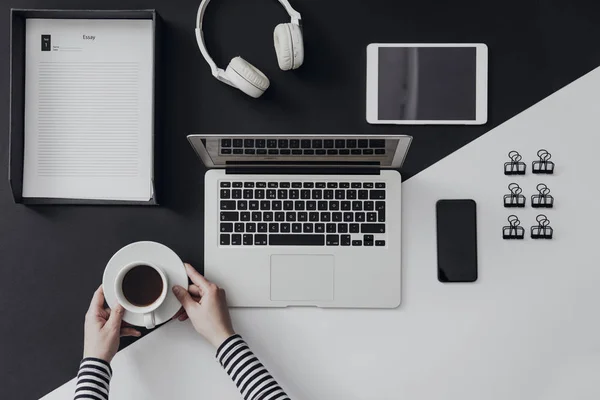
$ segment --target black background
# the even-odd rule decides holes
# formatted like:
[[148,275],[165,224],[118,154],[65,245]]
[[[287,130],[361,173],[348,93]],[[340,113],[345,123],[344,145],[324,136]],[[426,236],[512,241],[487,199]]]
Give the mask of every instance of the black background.
[[[213,0],[206,15],[205,32],[208,49],[222,68],[238,53],[261,69],[271,80],[271,88],[257,101],[213,79],[195,44],[194,22],[198,1],[70,0],[0,1],[0,111],[0,175],[6,176],[8,158],[9,8],[77,8],[126,9],[155,8],[164,19],[161,83],[163,87],[158,112],[162,118],[157,154],[161,159],[161,208],[64,206],[27,207],[13,204],[8,181],[0,180],[0,399],[36,399],[75,376],[82,351],[84,314],[94,290],[100,284],[103,269],[110,256],[124,245],[137,240],[153,240],[164,243],[201,270],[203,257],[203,168],[184,137],[188,134],[205,132],[236,133],[409,133],[415,138],[403,171],[405,180],[599,65],[599,2],[532,0],[501,2],[469,1],[291,0],[303,17],[306,58],[304,66],[296,72],[279,72],[271,39],[276,23],[289,21],[284,11],[274,0]],[[365,122],[365,71],[366,46],[372,42],[483,42],[489,46],[489,123],[482,127],[421,127],[371,126]]]

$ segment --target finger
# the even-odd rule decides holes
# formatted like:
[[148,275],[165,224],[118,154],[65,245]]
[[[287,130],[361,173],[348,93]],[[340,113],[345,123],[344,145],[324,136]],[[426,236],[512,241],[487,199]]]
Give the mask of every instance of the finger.
[[108,325],[114,328],[120,328],[124,312],[124,308],[119,304],[110,312],[110,315],[107,324]]
[[172,318],[173,319],[177,319],[182,313],[183,315],[184,310],[183,308],[180,308],[177,312]]
[[140,337],[141,335],[141,333],[137,330],[133,328],[129,327],[124,327],[120,329],[120,335],[121,337],[128,336]]
[[100,309],[99,314],[100,316],[105,319],[108,320],[108,319],[110,315],[110,308],[105,308],[101,310]]
[[91,301],[89,309],[90,312],[97,312],[98,310],[102,310],[104,305],[104,294],[102,285],[100,285],[98,289],[95,292]]
[[191,308],[198,305],[198,303],[194,301],[190,295],[187,290],[180,286],[177,285],[173,287],[173,291],[175,295],[178,300],[182,305],[186,311],[193,309]]
[[173,318],[173,319],[177,319],[179,321],[184,321],[188,319],[189,318],[187,314],[187,313],[184,312],[184,313],[178,316]]
[[207,279],[195,270],[191,265],[186,263],[185,265],[187,274],[193,283],[198,286],[201,294],[208,290],[210,283]]
[[181,315],[185,313],[185,310],[182,306],[172,318],[174,321],[174,319],[178,319]]
[[188,290],[191,295],[198,298],[201,297],[201,293],[200,288],[196,285],[193,284],[188,286]]

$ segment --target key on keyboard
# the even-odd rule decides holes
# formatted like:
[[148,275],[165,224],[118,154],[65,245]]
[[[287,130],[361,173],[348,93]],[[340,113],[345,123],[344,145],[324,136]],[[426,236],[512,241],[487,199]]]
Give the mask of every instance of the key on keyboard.
[[283,139],[261,138],[225,138],[220,140],[220,152],[222,155],[253,156],[257,155],[304,156],[342,155],[343,156],[370,155],[386,156],[386,142],[382,139],[345,139],[341,138],[337,139]]
[[[219,242],[221,246],[346,246],[380,247],[386,246],[386,182],[363,182],[335,181],[299,182],[283,181],[279,182],[227,181],[219,181]],[[305,141],[263,139],[263,141],[246,139],[240,144],[237,138],[226,142],[221,142],[222,147],[241,145],[272,148],[277,146],[329,148],[343,146],[341,141]],[[369,143],[347,140],[344,145],[362,148],[370,144],[373,148],[379,148],[380,142]]]

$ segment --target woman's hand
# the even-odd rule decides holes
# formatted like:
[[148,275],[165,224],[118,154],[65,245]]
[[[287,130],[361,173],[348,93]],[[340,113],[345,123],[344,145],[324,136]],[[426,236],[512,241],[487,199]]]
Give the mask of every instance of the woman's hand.
[[109,308],[104,308],[104,293],[101,285],[95,292],[88,311],[85,317],[84,358],[91,357],[98,358],[110,363],[118,350],[121,335],[122,336],[141,336],[140,332],[122,322],[122,317],[124,313],[123,307],[119,304],[113,311]]
[[206,338],[214,347],[218,348],[226,339],[235,334],[232,325],[226,301],[226,296],[225,291],[207,280],[200,274],[190,264],[185,264],[186,271],[193,284],[189,286],[189,291],[180,286],[174,286],[173,291],[186,312],[179,313],[174,317],[182,321],[189,317],[196,331]]

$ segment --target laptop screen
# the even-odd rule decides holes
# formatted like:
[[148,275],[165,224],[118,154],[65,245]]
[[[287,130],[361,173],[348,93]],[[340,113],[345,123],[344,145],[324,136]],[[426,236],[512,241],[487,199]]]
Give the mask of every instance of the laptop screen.
[[208,168],[221,168],[231,165],[241,166],[248,165],[283,165],[312,166],[316,165],[349,166],[371,166],[379,168],[400,168],[406,156],[412,137],[404,135],[338,135],[334,136],[310,135],[227,135],[221,134],[215,135],[188,135],[189,142]]

